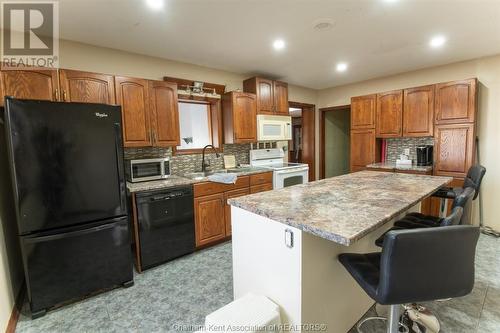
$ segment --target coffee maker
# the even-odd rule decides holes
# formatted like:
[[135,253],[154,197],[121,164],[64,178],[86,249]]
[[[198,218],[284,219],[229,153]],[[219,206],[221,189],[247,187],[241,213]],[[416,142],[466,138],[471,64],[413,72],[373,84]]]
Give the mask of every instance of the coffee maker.
[[426,145],[424,146],[418,146],[416,147],[417,159],[417,166],[431,166],[433,163],[433,146],[431,145]]

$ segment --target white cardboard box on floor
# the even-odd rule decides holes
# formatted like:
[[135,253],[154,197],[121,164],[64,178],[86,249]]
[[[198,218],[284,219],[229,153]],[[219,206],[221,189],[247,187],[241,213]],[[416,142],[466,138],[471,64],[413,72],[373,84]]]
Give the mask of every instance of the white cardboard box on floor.
[[222,332],[244,332],[248,333],[259,332],[280,332],[281,319],[279,306],[264,296],[259,295],[247,294],[206,316],[205,323],[205,331],[210,332],[212,327],[213,331]]

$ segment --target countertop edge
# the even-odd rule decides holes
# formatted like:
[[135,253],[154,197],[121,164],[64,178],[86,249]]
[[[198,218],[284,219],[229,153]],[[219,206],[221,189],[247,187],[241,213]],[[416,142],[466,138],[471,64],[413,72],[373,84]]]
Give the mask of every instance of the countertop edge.
[[[192,179],[185,177],[181,175],[171,175],[170,178],[159,180],[140,182],[132,183],[127,181],[126,184],[127,190],[131,193],[135,193],[147,191],[158,190],[170,188],[178,186],[183,186],[197,184],[207,182],[212,182],[206,177],[199,179]],[[259,170],[246,171],[239,173],[235,173],[238,177],[243,176],[248,176],[256,174],[268,172],[272,172],[272,170],[263,168]],[[141,187],[135,190],[134,187]],[[167,182],[171,182],[170,184]]]
[[[342,245],[349,246],[353,244],[371,232],[377,229],[392,219],[415,205],[435,192],[435,189],[422,196],[411,203],[408,203],[405,207],[390,215],[385,217],[370,227],[358,233],[353,235],[350,238],[309,226],[302,223],[298,223],[288,219],[283,220],[282,218],[273,217],[273,214],[267,214],[257,208],[246,206],[240,202],[238,202],[238,198],[233,198],[228,200],[228,204],[258,215],[280,223],[294,227],[308,233],[330,241],[332,241]],[[441,177],[448,179],[440,186],[445,186],[452,182],[453,178],[451,177]]]
[[374,163],[366,165],[366,168],[373,169],[391,170],[404,171],[426,172],[434,171],[433,170],[433,165],[427,166],[420,166],[412,164],[411,166],[398,165],[395,163],[383,162],[385,163],[379,162],[378,163]]

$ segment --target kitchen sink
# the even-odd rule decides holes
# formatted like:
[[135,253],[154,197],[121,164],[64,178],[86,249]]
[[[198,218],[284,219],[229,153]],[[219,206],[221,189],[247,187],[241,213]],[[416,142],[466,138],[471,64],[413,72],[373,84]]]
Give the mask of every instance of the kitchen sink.
[[185,174],[184,177],[189,178],[195,180],[203,179],[204,178],[217,173],[227,173],[227,171],[225,170],[217,170],[213,171],[197,172],[196,172]]
[[227,169],[227,173],[236,173],[247,172],[252,170],[252,168],[248,167],[244,167],[242,168],[237,168]]
[[201,172],[196,172],[185,174],[184,177],[189,178],[195,180],[199,180],[214,174],[223,173],[239,173],[251,171],[255,169],[256,168],[248,167],[236,167],[238,168],[224,169]]

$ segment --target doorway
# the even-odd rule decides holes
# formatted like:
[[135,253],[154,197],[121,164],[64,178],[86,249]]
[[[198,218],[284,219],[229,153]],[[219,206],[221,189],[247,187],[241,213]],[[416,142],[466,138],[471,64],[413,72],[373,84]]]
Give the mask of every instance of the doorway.
[[309,165],[309,181],[313,181],[316,180],[315,175],[315,105],[295,102],[289,102],[289,111],[292,118],[292,140],[289,141],[288,158],[289,162],[294,163],[305,163]]
[[321,134],[320,143],[320,158],[321,162],[320,175],[321,179],[338,176],[349,173],[350,149],[350,104],[345,106],[333,107],[320,109],[320,130]]

